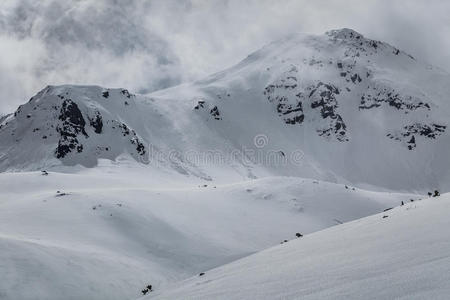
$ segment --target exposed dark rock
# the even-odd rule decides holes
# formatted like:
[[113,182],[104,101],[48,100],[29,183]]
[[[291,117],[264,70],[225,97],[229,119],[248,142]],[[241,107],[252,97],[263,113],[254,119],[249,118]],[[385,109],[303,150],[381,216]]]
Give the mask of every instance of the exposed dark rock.
[[443,133],[445,132],[447,126],[435,124],[429,124],[415,123],[411,125],[404,126],[402,130],[392,133],[387,134],[388,138],[403,142],[404,142],[406,146],[410,151],[416,148],[417,138],[415,137],[419,136],[430,139],[435,139]]
[[124,95],[126,97],[130,99],[133,95],[134,96],[133,94],[129,93],[129,91],[125,89],[122,89],[121,91],[122,95]]
[[351,77],[352,82],[355,83],[358,81],[359,82],[363,81],[362,80],[359,75],[355,73],[355,75],[354,73]]
[[87,135],[85,131],[85,121],[81,112],[78,107],[76,103],[69,99],[68,99],[63,102],[60,112],[59,120],[63,121],[64,125],[67,125],[71,130],[70,134],[74,134],[75,135],[81,132],[85,135]]
[[136,137],[131,138],[130,142],[135,145],[136,145],[136,150],[142,157],[146,153],[144,144],[135,136]]
[[199,100],[197,105],[193,108],[196,110],[201,110],[208,111],[208,112],[211,116],[213,118],[216,120],[222,120],[222,118],[219,109],[216,105],[212,106],[213,105],[208,105],[206,101],[204,100]]
[[101,114],[97,111],[94,118],[90,119],[90,124],[93,128],[94,126],[94,132],[98,134],[100,134],[102,133],[103,123]]
[[205,102],[204,100],[200,100],[199,99],[198,104],[193,108],[197,110],[201,108],[204,108]]
[[406,143],[410,144],[408,145],[408,149],[411,150],[416,147],[415,137],[414,135],[410,137],[412,138]]
[[214,106],[210,111],[211,116],[215,119],[217,120],[221,120],[222,118],[220,117],[220,113],[217,106]]
[[63,197],[71,194],[62,192],[60,192],[56,194],[55,197]]
[[264,93],[269,101],[276,104],[276,109],[279,116],[283,118],[284,122],[291,125],[302,124],[304,120],[303,105],[301,99],[302,95],[300,94],[295,95],[294,91],[290,90],[298,90],[297,79],[295,75],[298,71],[294,66],[288,73],[287,71],[286,78],[281,79],[275,83],[269,85],[265,88]]
[[[145,155],[146,151],[144,143],[141,141],[135,131],[127,126],[126,124],[118,122],[119,121],[113,121],[114,124],[118,124],[115,126],[111,126],[112,130],[118,127],[121,131],[122,136],[125,137],[130,136],[129,142],[133,145],[135,145],[137,153],[142,156]],[[110,150],[108,149],[110,148],[105,148],[106,151]]]
[[153,285],[147,285],[147,287],[140,292],[144,293],[142,294],[145,295],[148,293],[153,291],[152,286]]
[[285,76],[273,83],[266,86],[263,93],[271,103],[274,103],[278,114],[283,119],[285,123],[291,125],[302,124],[305,120],[305,110],[304,103],[310,103],[310,108],[319,110],[322,118],[327,120],[329,125],[324,128],[316,129],[320,136],[333,137],[340,141],[347,141],[346,130],[346,125],[341,117],[337,112],[338,103],[335,96],[340,94],[339,89],[334,85],[321,82],[310,85],[305,88],[298,86],[296,74],[299,71],[293,66],[290,71],[286,72]]
[[124,136],[126,136],[130,134],[130,131],[126,124],[122,123],[120,123],[119,126],[122,130],[123,137]]
[[339,90],[336,86],[320,82],[314,87],[310,87],[311,91],[309,95],[310,100],[312,109],[319,109],[322,118],[330,121],[329,125],[325,128],[317,130],[320,136],[325,136],[329,137],[333,136],[339,141],[348,141],[346,134],[347,127],[342,118],[337,112],[338,104],[335,96],[340,94]]
[[394,90],[387,88],[378,87],[370,91],[365,92],[361,97],[359,109],[370,109],[376,107],[380,107],[384,103],[399,110],[404,110],[406,114],[406,112],[415,110],[421,108],[430,110],[429,104],[422,101],[414,98],[410,96],[402,95]]
[[55,128],[60,135],[57,147],[55,151],[56,158],[64,158],[67,154],[76,149],[77,152],[83,152],[83,145],[79,141],[77,137],[80,133],[87,137],[88,136],[85,130],[85,121],[81,112],[76,104],[71,99],[65,99],[60,110],[59,120],[63,122]]

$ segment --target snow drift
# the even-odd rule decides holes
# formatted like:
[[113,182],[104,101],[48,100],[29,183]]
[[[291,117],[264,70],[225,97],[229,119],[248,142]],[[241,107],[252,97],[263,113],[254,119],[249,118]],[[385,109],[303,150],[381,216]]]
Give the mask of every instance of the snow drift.
[[450,194],[445,196],[417,202],[411,202],[383,213],[334,227],[296,239],[216,269],[208,271],[202,276],[197,276],[168,288],[164,291],[154,293],[146,299],[345,299],[447,299],[450,292],[450,237],[448,212],[450,208]]

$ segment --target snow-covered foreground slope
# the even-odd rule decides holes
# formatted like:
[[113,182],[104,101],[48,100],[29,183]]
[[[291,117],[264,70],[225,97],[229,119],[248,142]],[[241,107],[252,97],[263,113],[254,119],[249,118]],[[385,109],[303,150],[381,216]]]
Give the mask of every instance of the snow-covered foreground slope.
[[418,199],[418,195],[372,192],[342,185],[290,177],[275,177],[222,185],[209,184],[205,186],[201,181],[177,183],[170,180],[171,176],[157,180],[147,176],[146,169],[104,168],[84,170],[77,174],[51,173],[46,176],[38,172],[0,174],[0,299],[131,299],[139,297],[143,288],[151,283],[156,291],[169,284],[277,244],[286,239],[293,239],[297,232],[309,233],[340,223],[376,213],[411,198]]
[[94,86],[49,86],[33,97],[13,114],[0,118],[0,171],[19,171],[77,165],[94,168],[100,159],[115,160],[122,155],[127,155],[146,166],[152,172],[156,169],[170,170],[186,177],[231,181],[269,176],[297,176],[342,183],[349,183],[362,187],[373,186],[406,191],[450,190],[450,167],[448,123],[450,112],[450,74],[426,64],[386,43],[369,39],[350,29],[340,29],[321,35],[293,35],[274,42],[252,54],[236,66],[199,81],[145,95],[135,95],[124,89],[111,89]]
[[161,292],[156,292],[144,299],[382,299],[448,299],[450,292],[450,219],[448,215],[450,208],[450,194],[441,197],[410,203],[386,212],[334,227],[296,239],[216,269],[208,271],[201,277],[197,276],[182,282]]

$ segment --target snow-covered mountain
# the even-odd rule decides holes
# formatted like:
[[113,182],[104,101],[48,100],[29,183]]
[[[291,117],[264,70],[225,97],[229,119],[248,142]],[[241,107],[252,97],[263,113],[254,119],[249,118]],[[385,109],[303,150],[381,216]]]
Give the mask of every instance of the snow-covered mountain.
[[450,206],[450,194],[438,198],[409,203],[386,212],[327,229],[266,250],[184,281],[172,286],[161,292],[157,291],[145,299],[345,299],[447,299],[450,292],[450,235],[447,229],[450,224],[448,213]]
[[[450,75],[385,43],[368,39],[348,28],[317,36],[297,34],[277,41],[252,54],[236,66],[198,81],[144,95],[132,94],[127,89],[67,85],[46,87],[13,113],[0,118],[0,299],[136,299],[149,283],[155,291],[152,296],[164,299],[202,298],[297,298],[311,292],[312,298],[324,296],[317,288],[318,277],[327,273],[325,296],[340,296],[347,286],[358,295],[369,295],[356,287],[353,278],[375,258],[380,260],[376,270],[381,280],[368,276],[363,283],[372,288],[385,286],[387,280],[400,280],[405,273],[394,274],[393,265],[409,271],[445,255],[446,246],[434,249],[431,256],[420,256],[418,252],[447,238],[445,213],[449,195],[418,203],[425,191],[450,190],[449,113]],[[207,271],[282,242],[280,246],[212,271]],[[384,214],[347,224],[338,225],[384,211]],[[175,282],[200,273],[206,274],[169,287]],[[283,242],[297,235],[306,234],[297,241]],[[425,266],[424,277],[429,276],[432,264]],[[310,254],[311,260],[306,261],[297,253]],[[348,271],[342,280],[335,280],[342,271]],[[312,271],[311,276],[301,272],[304,267]],[[274,280],[275,287],[260,284]],[[413,241],[417,229],[422,238]],[[359,255],[368,260],[360,265]],[[312,233],[329,227],[334,227],[316,234]],[[386,295],[398,295],[389,289]]]
[[[191,175],[209,180],[228,178],[232,174],[237,178],[252,178],[273,175],[293,175],[339,182],[407,190],[450,189],[450,158],[446,153],[450,143],[447,126],[450,109],[450,74],[428,65],[400,50],[385,43],[368,39],[349,29],[340,29],[319,36],[307,35],[294,35],[275,42],[252,54],[238,65],[200,81],[145,95],[133,95],[126,90],[84,86],[48,86],[11,115],[1,120],[0,129],[0,170],[34,170],[61,165],[95,166],[100,158],[115,159],[125,154],[140,163],[148,164],[150,169],[165,168],[186,176]],[[212,160],[204,159],[212,152],[217,155]]]

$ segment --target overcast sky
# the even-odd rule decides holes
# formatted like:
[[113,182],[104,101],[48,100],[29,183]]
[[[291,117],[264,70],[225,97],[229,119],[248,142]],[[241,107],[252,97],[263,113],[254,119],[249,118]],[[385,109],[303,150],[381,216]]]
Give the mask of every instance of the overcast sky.
[[388,42],[423,60],[450,71],[450,1],[426,0],[380,0],[376,1],[364,0],[307,0],[160,0],[0,0],[0,114],[10,112],[48,84],[95,84],[110,87],[124,87],[137,92],[146,92],[199,78],[233,65],[268,42],[294,32],[307,32],[319,34],[331,29],[347,27],[356,30],[367,37]]

